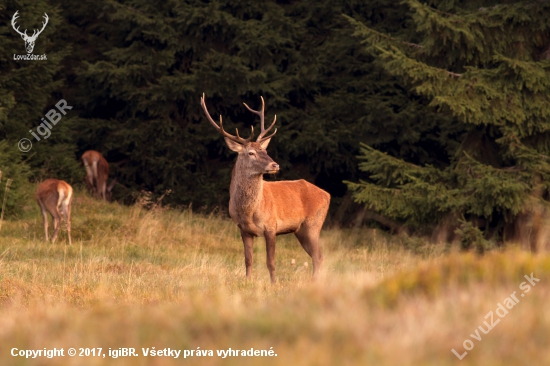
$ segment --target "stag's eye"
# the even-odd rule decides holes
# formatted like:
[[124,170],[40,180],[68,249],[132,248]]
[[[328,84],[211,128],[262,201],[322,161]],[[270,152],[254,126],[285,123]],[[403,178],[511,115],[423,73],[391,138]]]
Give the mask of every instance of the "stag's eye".
[[255,154],[255,152],[251,151],[247,154],[250,156],[254,156]]

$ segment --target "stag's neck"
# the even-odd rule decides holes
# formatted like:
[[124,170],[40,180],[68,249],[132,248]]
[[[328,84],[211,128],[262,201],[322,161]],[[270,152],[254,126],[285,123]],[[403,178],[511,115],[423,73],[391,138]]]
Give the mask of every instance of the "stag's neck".
[[264,181],[262,175],[248,175],[246,171],[240,165],[238,160],[232,172],[232,178],[230,188],[231,205],[230,212],[232,211],[239,214],[239,216],[250,216],[257,210],[261,203],[262,199],[263,187]]

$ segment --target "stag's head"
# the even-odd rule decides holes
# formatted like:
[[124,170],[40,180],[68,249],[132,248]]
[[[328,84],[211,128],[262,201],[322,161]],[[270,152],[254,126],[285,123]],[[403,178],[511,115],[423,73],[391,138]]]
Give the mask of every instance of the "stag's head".
[[28,54],[32,53],[34,48],[35,42],[37,38],[42,32],[45,28],[47,24],[49,19],[46,13],[44,14],[45,21],[41,30],[33,30],[32,36],[27,36],[27,29],[23,32],[19,31],[19,25],[16,29],[16,20],[18,17],[18,12],[17,10],[12,19],[12,26],[15,31],[20,34],[23,39],[25,43],[25,48]]
[[201,99],[201,104],[209,121],[223,136],[229,148],[239,154],[238,161],[250,175],[273,174],[279,171],[279,165],[272,160],[268,155],[266,149],[271,139],[277,131],[277,129],[269,136],[266,135],[276,123],[276,115],[270,126],[266,130],[264,127],[264,114],[265,104],[262,96],[262,109],[259,111],[253,110],[245,103],[243,103],[249,111],[260,116],[261,122],[261,132],[256,141],[252,141],[254,134],[254,129],[252,126],[250,137],[246,139],[240,137],[237,128],[235,136],[228,133],[223,129],[223,124],[221,114],[219,120],[219,125],[214,121],[207,109],[205,102],[204,93]]

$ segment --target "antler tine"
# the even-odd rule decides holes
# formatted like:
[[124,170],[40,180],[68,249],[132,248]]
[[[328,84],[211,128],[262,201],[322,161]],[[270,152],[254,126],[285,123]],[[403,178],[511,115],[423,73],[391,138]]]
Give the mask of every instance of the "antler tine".
[[205,101],[205,95],[204,92],[201,98],[201,105],[210,123],[225,137],[231,140],[240,144],[244,145],[248,143],[252,140],[254,133],[253,127],[251,127],[251,136],[247,139],[242,138],[239,136],[238,129],[236,129],[236,137],[228,133],[223,129],[223,124],[222,117],[220,114],[219,125],[214,121],[209,112],[206,106]]
[[[38,32],[36,35],[37,36],[42,33],[48,23],[49,18],[45,12],[44,19],[45,17],[45,22],[43,22],[43,26],[41,30],[39,31]],[[36,30],[35,31],[36,33]],[[34,34],[33,35],[34,37]]]
[[264,113],[265,109],[265,102],[263,96],[261,96],[262,105],[262,109],[259,111],[254,110],[249,107],[246,103],[243,103],[246,108],[251,112],[260,116],[261,121],[261,131],[256,141],[261,142],[266,140],[272,137],[276,134],[277,128],[274,133],[267,137],[264,137],[271,129],[274,125],[276,122],[276,114],[273,121],[271,125],[266,129],[265,128],[265,117]]
[[18,25],[16,29],[16,24],[15,22],[18,17],[18,11],[16,11],[12,18],[12,26],[15,31],[19,34],[21,35],[25,35],[26,37],[26,31],[25,29],[25,33],[20,32],[19,30],[19,26]]
[[265,104],[263,98],[264,97],[261,97],[262,103],[262,107],[261,111],[257,111],[250,108],[247,104],[243,102],[244,106],[251,112],[260,116],[261,122],[261,131],[265,130],[264,129],[264,112]]
[[272,134],[266,137],[262,137],[275,125],[276,121],[276,114],[271,125],[265,131],[261,133],[257,140],[257,142],[261,143],[262,142],[271,138],[276,134],[277,130],[277,127]]
[[254,129],[252,125],[251,128],[251,135],[248,139],[244,139],[239,136],[238,128],[236,128],[236,134],[238,138],[246,141],[247,143],[251,141],[254,134]]
[[45,22],[43,22],[43,30],[47,24],[49,20],[49,18],[47,14],[45,12],[44,19],[45,17]]

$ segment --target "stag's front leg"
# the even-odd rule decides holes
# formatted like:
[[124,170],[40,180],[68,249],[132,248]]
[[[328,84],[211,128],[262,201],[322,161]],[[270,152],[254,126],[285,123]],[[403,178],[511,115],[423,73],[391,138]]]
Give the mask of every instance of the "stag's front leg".
[[252,268],[253,260],[253,251],[254,237],[251,235],[246,233],[241,230],[241,236],[243,241],[244,247],[245,258],[246,274],[246,279],[250,278]]
[[267,230],[264,234],[266,243],[266,262],[270,275],[272,285],[275,283],[275,263],[274,265],[275,258],[276,236],[275,232],[267,232]]

